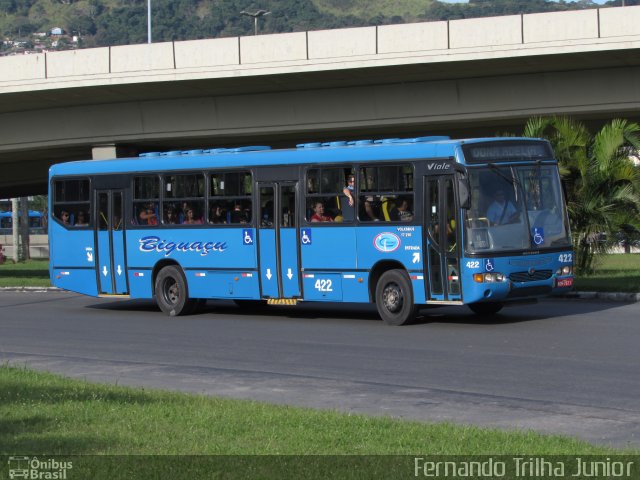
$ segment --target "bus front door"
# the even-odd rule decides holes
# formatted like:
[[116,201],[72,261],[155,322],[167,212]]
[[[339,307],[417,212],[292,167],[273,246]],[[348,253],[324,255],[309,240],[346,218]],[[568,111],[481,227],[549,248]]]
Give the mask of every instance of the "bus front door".
[[260,182],[258,186],[259,197],[258,242],[261,294],[262,298],[273,299],[292,299],[299,298],[301,293],[299,271],[299,259],[297,243],[296,195],[297,183],[293,182],[274,182],[264,183]]
[[97,257],[96,265],[99,270],[98,274],[99,280],[99,293],[106,295],[128,295],[125,248],[125,236],[123,216],[123,190],[96,190],[96,235]]
[[449,302],[459,303],[461,299],[461,275],[459,261],[459,244],[457,210],[455,198],[454,182],[455,176],[425,176],[425,242],[427,254],[425,260],[426,297],[428,303]]

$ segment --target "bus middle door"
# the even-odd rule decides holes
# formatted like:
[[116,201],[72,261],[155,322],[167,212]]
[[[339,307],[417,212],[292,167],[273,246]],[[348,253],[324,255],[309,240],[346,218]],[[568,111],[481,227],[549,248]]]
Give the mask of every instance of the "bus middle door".
[[425,176],[425,217],[424,222],[426,235],[425,242],[427,254],[425,264],[426,293],[427,303],[461,303],[461,278],[459,252],[457,208],[454,184],[455,176],[451,175]]
[[259,212],[258,225],[258,235],[261,294],[262,298],[275,299],[292,299],[300,297],[301,291],[299,273],[299,261],[297,239],[296,196],[297,182],[273,182],[265,183],[259,182],[258,187],[259,196],[258,201]]
[[125,239],[123,209],[123,190],[96,190],[96,231],[97,263],[99,283],[99,294],[108,295],[125,295],[129,293],[127,278],[127,274],[125,250]]

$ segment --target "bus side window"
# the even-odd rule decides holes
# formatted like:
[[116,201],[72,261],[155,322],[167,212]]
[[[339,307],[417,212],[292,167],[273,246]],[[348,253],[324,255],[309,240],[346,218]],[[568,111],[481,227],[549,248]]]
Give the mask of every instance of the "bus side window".
[[402,165],[382,166],[365,166],[360,169],[358,177],[360,184],[356,189],[359,193],[359,219],[363,222],[405,222],[414,220],[414,213],[412,209],[414,204],[413,185],[413,171],[411,165],[406,164]]
[[313,168],[308,170],[306,174],[306,199],[305,203],[306,207],[305,217],[307,222],[326,222],[330,221],[343,222],[351,222],[353,219],[353,215],[344,215],[345,209],[348,204],[348,200],[344,193],[345,186],[347,185],[347,176],[351,169],[346,169],[343,167],[332,167],[328,168]]
[[[90,191],[90,183],[88,179],[71,179],[69,180],[54,180],[53,199],[53,217],[60,223],[66,227],[84,227],[90,225],[88,212],[91,212]],[[78,222],[78,214],[82,212],[84,217],[84,221]]]
[[134,177],[134,187],[132,219],[132,224],[136,225],[153,226],[159,224],[159,212],[158,208],[159,204],[160,180],[157,175],[146,175]]

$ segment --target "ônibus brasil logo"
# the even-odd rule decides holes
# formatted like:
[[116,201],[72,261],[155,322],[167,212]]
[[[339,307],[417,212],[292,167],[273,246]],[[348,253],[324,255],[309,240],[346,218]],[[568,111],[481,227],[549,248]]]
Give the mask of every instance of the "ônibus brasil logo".
[[68,470],[73,470],[73,462],[69,461],[60,461],[50,458],[41,460],[36,457],[20,456],[12,456],[8,458],[9,474],[9,478],[12,479],[22,478],[26,479],[53,480],[64,480],[68,479]]
[[395,234],[390,232],[384,232],[379,234],[375,237],[373,242],[376,249],[380,251],[385,253],[392,252],[396,250],[400,247],[401,241],[399,237]]
[[160,253],[164,253],[165,258],[171,255],[174,251],[187,253],[190,252],[199,252],[201,256],[205,256],[212,252],[222,252],[226,250],[227,246],[226,242],[214,242],[210,241],[206,242],[201,241],[183,242],[166,241],[157,236],[148,236],[140,239],[139,250],[143,252],[150,252],[155,251]]

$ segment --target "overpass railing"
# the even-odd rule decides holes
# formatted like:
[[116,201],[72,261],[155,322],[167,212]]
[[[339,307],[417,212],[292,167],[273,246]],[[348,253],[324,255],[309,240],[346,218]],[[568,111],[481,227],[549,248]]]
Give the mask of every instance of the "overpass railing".
[[[300,67],[318,69],[355,68],[382,60],[388,65],[406,63],[421,63],[464,60],[469,56],[496,58],[522,55],[563,53],[570,49],[598,49],[604,44],[618,43],[618,48],[627,48],[630,40],[638,41],[638,26],[640,22],[640,6],[633,6],[523,15],[317,31],[106,47],[4,57],[0,58],[0,93],[30,89],[60,88],[60,81],[75,80],[74,87],[103,81],[105,77],[116,83],[128,83],[171,80],[202,77],[202,78],[277,73],[279,68]],[[148,79],[151,71],[154,79]]]

